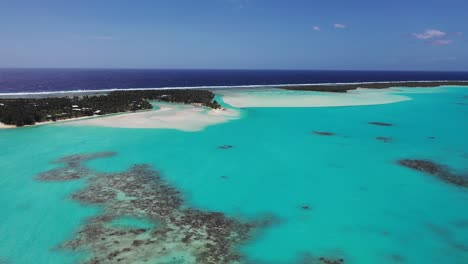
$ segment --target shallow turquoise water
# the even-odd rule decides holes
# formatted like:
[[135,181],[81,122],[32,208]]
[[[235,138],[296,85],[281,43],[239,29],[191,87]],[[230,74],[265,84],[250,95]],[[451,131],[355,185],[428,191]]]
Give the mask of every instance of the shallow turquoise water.
[[[269,213],[281,219],[279,224],[266,228],[240,249],[256,263],[293,263],[302,254],[345,258],[346,263],[445,263],[464,264],[468,258],[468,191],[441,181],[434,177],[399,166],[394,161],[403,158],[431,159],[463,173],[468,171],[468,88],[445,88],[432,93],[407,93],[414,100],[387,105],[323,108],[250,108],[242,110],[243,119],[210,127],[195,133],[172,130],[45,126],[0,131],[0,260],[9,260],[13,263],[72,263],[84,257],[86,253],[74,254],[54,248],[72,235],[87,218],[100,212],[98,207],[80,205],[66,198],[69,194],[83,187],[84,181],[49,183],[35,181],[36,174],[55,167],[49,162],[69,154],[105,151],[116,151],[117,157],[90,161],[88,165],[97,170],[107,172],[122,171],[137,163],[151,164],[171,183],[181,189],[190,206],[210,211],[220,211],[230,216],[249,219]],[[314,135],[311,131],[329,131],[337,134],[330,137]],[[371,126],[370,121],[393,123],[391,127]],[[394,141],[386,143],[376,140],[378,136],[391,137]],[[226,143],[235,147],[225,150],[217,147]],[[130,220],[127,224],[141,225]]]

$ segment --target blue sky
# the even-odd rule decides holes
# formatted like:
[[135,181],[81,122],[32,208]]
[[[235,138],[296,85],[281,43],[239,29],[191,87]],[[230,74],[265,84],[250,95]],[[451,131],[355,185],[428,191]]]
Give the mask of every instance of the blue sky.
[[246,0],[150,0],[127,1],[113,0],[49,1],[0,0],[0,67],[81,67],[104,68],[193,68],[216,69],[318,69],[409,70],[468,70],[468,1],[464,0]]

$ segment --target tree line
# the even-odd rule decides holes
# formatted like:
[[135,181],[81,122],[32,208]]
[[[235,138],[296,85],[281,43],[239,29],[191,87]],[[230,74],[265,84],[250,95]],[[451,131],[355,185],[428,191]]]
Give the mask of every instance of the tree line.
[[394,87],[434,87],[447,85],[460,86],[468,86],[468,81],[436,81],[420,82],[408,81],[406,82],[389,82],[367,83],[344,84],[316,85],[296,85],[280,86],[276,88],[288,90],[313,91],[328,92],[345,93],[350,90],[354,90],[358,88],[381,89],[389,88]]
[[192,89],[171,89],[169,90],[143,90],[121,91],[115,91],[102,95],[63,97],[29,98],[0,99],[0,122],[10,125],[22,126],[27,125],[32,125],[38,122],[51,121],[80,117],[150,109],[153,108],[150,101],[157,101],[190,104],[197,104],[216,109],[221,107],[214,99],[214,95],[211,91]]

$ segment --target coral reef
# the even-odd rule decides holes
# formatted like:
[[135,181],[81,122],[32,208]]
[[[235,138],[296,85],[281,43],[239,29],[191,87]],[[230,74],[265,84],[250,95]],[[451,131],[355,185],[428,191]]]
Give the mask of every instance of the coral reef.
[[[85,188],[71,195],[72,199],[86,205],[98,205],[102,207],[100,214],[87,220],[85,224],[76,232],[72,239],[61,244],[58,248],[68,250],[89,252],[91,257],[83,262],[87,264],[108,263],[138,263],[183,255],[188,263],[242,263],[246,258],[237,250],[240,245],[251,239],[255,230],[272,224],[273,218],[267,218],[256,221],[247,222],[227,216],[219,212],[208,212],[184,206],[184,201],[181,192],[169,184],[155,171],[147,165],[135,165],[127,171],[119,173],[101,173],[95,172],[85,166],[83,162],[98,158],[109,157],[116,154],[111,152],[68,156],[55,162],[64,163],[65,167],[56,169],[40,174],[38,179],[42,181],[67,181],[86,177],[87,183]],[[143,228],[136,226],[115,226],[110,222],[123,217],[129,217],[146,220],[154,223],[154,228]]]
[[393,124],[381,122],[369,122],[367,123],[371,125],[382,126],[393,126]]
[[419,171],[435,176],[445,182],[458,186],[464,187],[468,187],[468,177],[460,175],[455,174],[446,166],[438,164],[434,162],[428,160],[408,159],[403,159],[398,161],[398,164]]
[[234,147],[231,145],[222,145],[217,148],[222,149],[230,149]]
[[392,138],[388,137],[378,137],[375,139],[386,143],[393,141],[392,140]]
[[341,264],[345,263],[344,259],[342,258],[319,257],[316,257],[309,254],[303,254],[299,259],[297,262],[299,264]]
[[334,136],[335,134],[336,133],[321,131],[314,131],[313,133],[317,135],[326,136]]

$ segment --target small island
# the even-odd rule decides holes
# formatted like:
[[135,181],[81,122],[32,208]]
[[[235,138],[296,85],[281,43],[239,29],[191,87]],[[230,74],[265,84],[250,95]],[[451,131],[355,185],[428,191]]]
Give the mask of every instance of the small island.
[[355,90],[359,88],[374,89],[383,89],[395,87],[428,87],[449,86],[447,85],[456,86],[468,86],[468,81],[404,81],[402,82],[369,82],[363,83],[341,84],[321,84],[299,85],[293,85],[277,86],[277,88],[288,90],[308,91],[329,92],[341,93],[345,93],[351,90]]
[[32,98],[16,98],[0,99],[0,122],[7,125],[13,125],[18,127],[28,125],[33,125],[40,122],[55,121],[90,116],[152,109],[151,101],[178,103],[199,105],[215,109],[222,108],[214,98],[214,93],[206,90],[192,89],[165,89],[163,90],[143,90],[121,91],[113,91],[106,94],[56,97]]

